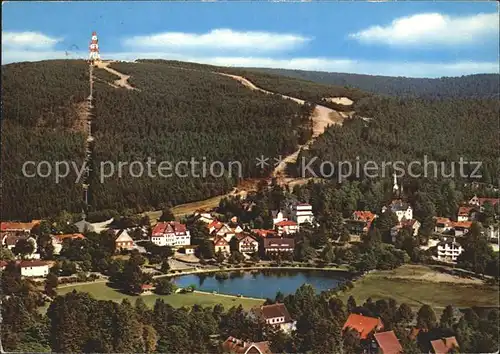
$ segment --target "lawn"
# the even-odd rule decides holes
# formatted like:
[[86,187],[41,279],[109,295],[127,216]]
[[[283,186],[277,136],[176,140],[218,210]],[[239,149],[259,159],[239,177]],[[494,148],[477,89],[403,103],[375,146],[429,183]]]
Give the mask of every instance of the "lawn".
[[429,267],[421,266],[406,265],[394,271],[375,271],[356,281],[353,289],[343,294],[342,298],[345,302],[349,296],[353,295],[358,304],[363,302],[370,297],[374,300],[385,298],[393,298],[399,303],[405,302],[415,309],[427,303],[436,309],[441,309],[450,304],[456,307],[488,306],[498,306],[498,287],[476,284],[467,284],[462,280],[456,278],[456,282],[422,280],[426,279],[453,279],[443,277],[441,273]]
[[264,300],[260,300],[234,297],[202,293],[175,294],[162,296],[158,295],[154,295],[132,296],[123,294],[107,286],[103,281],[99,283],[94,283],[79,285],[64,287],[57,290],[58,294],[62,295],[75,290],[84,292],[88,292],[95,298],[101,300],[110,300],[119,302],[126,298],[134,303],[137,298],[141,297],[148,306],[153,307],[156,299],[162,299],[167,303],[175,307],[190,306],[197,304],[204,306],[213,306],[220,303],[227,309],[231,307],[241,304],[244,308],[249,309],[255,306],[262,304]]

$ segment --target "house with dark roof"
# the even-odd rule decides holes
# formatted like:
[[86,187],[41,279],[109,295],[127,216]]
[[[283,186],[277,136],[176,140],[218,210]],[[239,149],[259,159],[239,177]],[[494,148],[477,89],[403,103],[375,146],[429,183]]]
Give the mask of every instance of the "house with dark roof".
[[413,218],[413,210],[411,206],[406,202],[400,199],[396,199],[391,201],[391,202],[388,206],[384,206],[382,209],[383,213],[389,210],[390,210],[394,213],[395,213],[398,218],[398,222],[402,222],[403,218],[409,220]]
[[253,342],[245,341],[229,336],[222,344],[222,353],[241,354],[272,354],[267,341],[259,342]]
[[266,324],[278,327],[286,333],[290,333],[296,329],[296,321],[292,319],[285,305],[281,303],[277,303],[275,304],[267,305],[263,305],[259,307],[256,307],[251,310],[251,314],[264,321]]
[[241,253],[254,253],[258,251],[259,246],[259,242],[256,240],[251,236],[245,233],[241,233],[235,236],[237,240],[238,250]]
[[400,354],[404,351],[398,339],[393,331],[388,331],[384,332],[375,333],[374,336],[375,340],[379,349],[379,354]]
[[453,335],[452,337],[448,337],[431,341],[431,346],[434,354],[446,354],[450,353],[453,349],[459,349],[459,346],[457,341],[455,337]]
[[370,335],[383,329],[384,327],[382,322],[379,318],[375,318],[361,315],[357,314],[350,314],[344,325],[342,330],[344,331],[349,328],[359,333],[361,339],[367,339],[369,335]]

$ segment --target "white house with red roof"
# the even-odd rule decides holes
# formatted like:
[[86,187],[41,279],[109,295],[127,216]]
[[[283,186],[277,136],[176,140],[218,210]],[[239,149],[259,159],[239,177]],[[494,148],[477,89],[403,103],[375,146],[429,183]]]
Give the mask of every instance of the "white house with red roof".
[[176,221],[171,221],[169,222],[161,222],[157,223],[153,229],[151,238],[151,242],[159,246],[164,246],[177,247],[186,246],[191,244],[191,239],[189,230],[187,230],[186,225],[180,223]]
[[299,231],[299,226],[296,221],[288,220],[284,220],[275,224],[275,226],[277,230],[278,236],[280,236],[285,233],[286,234],[293,234]]
[[224,237],[216,236],[214,240],[213,239],[215,253],[222,252],[220,253],[229,254],[230,252],[230,245],[229,243]]

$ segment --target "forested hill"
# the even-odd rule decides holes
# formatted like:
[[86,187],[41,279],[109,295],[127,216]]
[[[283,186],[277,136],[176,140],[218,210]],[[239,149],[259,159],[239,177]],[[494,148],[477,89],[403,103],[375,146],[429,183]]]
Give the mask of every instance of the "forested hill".
[[[150,63],[114,63],[110,66],[121,72],[131,75],[129,81],[137,90],[114,87],[113,81],[119,78],[102,69],[94,69],[94,117],[92,122],[93,150],[89,213],[108,209],[133,212],[157,209],[168,203],[174,205],[203,199],[228,192],[238,181],[239,167],[228,168],[230,162],[241,163],[241,172],[246,177],[261,177],[263,172],[255,165],[255,158],[262,155],[271,158],[289,154],[309,139],[312,133],[311,119],[312,106],[298,104],[280,97],[250,90],[231,78],[206,71],[191,70]],[[25,161],[48,161],[53,167],[56,161],[74,161],[81,168],[85,153],[85,133],[79,112],[89,93],[88,65],[83,61],[44,61],[33,63],[21,63],[2,66],[2,92],[4,107],[3,115],[2,158],[3,190],[1,215],[3,219],[26,219],[48,217],[65,210],[79,214],[83,208],[82,185],[75,182],[74,173],[56,184],[53,177],[23,177],[22,168]],[[188,166],[179,172],[195,177],[161,177],[154,168],[151,179],[147,170],[139,177],[134,177],[127,166],[120,174],[117,169],[112,177],[100,180],[98,168],[107,161],[127,164],[137,161],[145,167],[149,157],[157,165],[163,161],[169,166],[181,161],[195,161],[199,164],[194,174]],[[211,162],[224,163],[224,170],[214,164],[213,173],[221,177],[196,177],[202,174],[209,175]],[[205,172],[200,164],[206,162]]]
[[[215,72],[224,72],[243,76],[262,88],[340,110],[355,111],[361,116],[374,118],[370,123],[356,118],[344,122],[344,126],[333,126],[311,146],[309,153],[331,161],[361,157],[367,159],[414,159],[426,154],[440,160],[455,160],[462,155],[471,159],[485,161],[487,180],[495,176],[498,165],[498,100],[469,98],[436,100],[384,98],[353,88],[323,84],[245,69],[220,67],[171,61],[147,60],[136,63],[111,63],[110,67],[130,76],[129,83],[137,89],[131,90],[114,85],[115,76],[104,69],[94,69],[94,117],[92,123],[94,172],[91,178],[89,213],[104,215],[106,210],[133,213],[204,199],[229,192],[238,182],[238,169],[229,177],[229,161],[241,162],[243,177],[267,177],[271,169],[264,171],[256,167],[256,158],[263,155],[271,161],[276,157],[289,155],[312,136],[311,118],[312,105],[300,105],[279,95],[271,95],[248,89],[233,79]],[[3,98],[1,167],[3,187],[1,205],[1,219],[26,219],[50,217],[64,210],[79,214],[82,209],[82,185],[75,182],[75,172],[56,183],[53,175],[45,178],[27,178],[22,175],[22,164],[27,161],[48,161],[53,167],[56,161],[75,162],[80,169],[85,156],[86,123],[82,116],[82,106],[89,94],[88,65],[83,61],[54,60],[31,63],[21,63],[2,66],[2,94]],[[151,178],[145,171],[141,177],[133,177],[128,164],[138,160],[145,168],[149,159],[158,163],[162,161],[175,165],[179,161],[215,162],[220,160],[225,166],[225,173],[219,177],[160,177],[155,169]],[[100,180],[97,168],[107,162],[126,163],[122,175],[116,170],[112,177]],[[347,97],[355,102],[351,107],[324,100],[332,97]]]
[[[82,211],[82,186],[75,183],[76,173],[70,172],[68,177],[56,183],[53,176],[44,178],[36,178],[24,177],[22,172],[23,164],[28,161],[36,162],[49,161],[54,168],[54,161],[73,161],[80,167],[85,157],[85,139],[84,128],[87,122],[81,119],[81,104],[89,96],[88,83],[88,66],[84,61],[68,60],[56,60],[31,63],[17,63],[2,66],[2,81],[1,158],[2,190],[0,214],[3,220],[10,219],[26,220],[56,214],[61,210]],[[31,175],[35,172],[35,167],[31,164],[26,171]],[[39,171],[44,175],[49,171],[47,165]]]
[[248,70],[286,76],[299,79],[311,81],[318,83],[351,87],[381,95],[427,98],[428,99],[459,98],[494,98],[499,96],[500,75],[496,74],[480,74],[457,77],[427,78],[394,77],[328,72],[263,68],[253,68]]

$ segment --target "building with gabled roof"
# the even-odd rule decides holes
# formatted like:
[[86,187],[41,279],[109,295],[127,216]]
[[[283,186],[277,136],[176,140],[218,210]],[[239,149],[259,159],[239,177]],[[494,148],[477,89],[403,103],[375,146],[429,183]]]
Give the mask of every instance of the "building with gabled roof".
[[351,313],[343,326],[343,331],[349,328],[359,333],[361,339],[367,339],[370,334],[380,331],[384,328],[383,324],[380,318],[375,318]]
[[0,222],[0,232],[21,232],[25,233],[30,234],[32,229],[36,226],[40,224],[41,220],[33,220],[30,222],[12,222],[4,221]]
[[125,229],[120,229],[122,230],[115,230],[115,237],[116,235],[115,243],[115,247],[116,251],[125,250],[130,250],[134,248],[135,246],[134,240],[132,238]]
[[398,219],[398,222],[402,222],[403,218],[408,220],[413,219],[413,210],[409,203],[406,202],[401,199],[396,199],[391,201],[390,205],[382,207],[382,212],[387,212],[385,211],[390,210],[394,213],[395,213]]
[[272,237],[276,237],[277,236],[277,232],[275,230],[261,229],[251,229],[251,232],[256,235],[262,238]]
[[157,223],[153,229],[151,237],[151,242],[159,246],[163,246],[178,247],[190,245],[191,241],[190,233],[185,224],[180,223],[176,221],[171,221],[169,222],[161,222]]
[[51,235],[52,243],[54,249],[53,253],[56,255],[59,255],[62,249],[63,244],[64,240],[71,239],[85,239],[84,235],[80,233],[75,233],[73,234],[67,234]]
[[263,242],[264,249],[266,254],[275,254],[285,252],[293,252],[295,247],[295,240],[292,238],[265,238]]
[[278,236],[281,236],[283,233],[288,234],[293,234],[299,231],[299,227],[298,225],[295,221],[289,220],[283,220],[275,224],[275,226],[277,230]]
[[464,250],[460,244],[453,239],[451,240],[443,241],[437,244],[437,257],[439,261],[448,262],[456,262],[459,256]]
[[222,344],[222,353],[241,354],[272,354],[267,341],[259,342],[250,342],[241,340],[230,336]]
[[228,241],[223,237],[219,236],[216,236],[213,241],[214,243],[214,247],[215,253],[221,252],[222,253],[229,254],[230,252],[230,245]]
[[290,332],[295,330],[296,326],[296,321],[292,319],[286,307],[283,303],[276,303],[269,305],[263,305],[256,307],[251,310],[251,314],[264,321],[266,324],[278,327],[286,333],[290,333]]
[[384,332],[374,333],[375,340],[379,348],[379,354],[399,354],[403,353],[403,348],[395,334],[394,331],[388,331]]
[[446,354],[450,353],[451,350],[455,348],[458,349],[459,347],[458,343],[455,337],[453,335],[452,337],[448,337],[431,341],[431,345],[434,353],[437,354]]
[[245,233],[241,233],[235,236],[237,240],[238,250],[241,253],[254,253],[258,251],[259,246],[259,242],[256,240],[251,236]]

